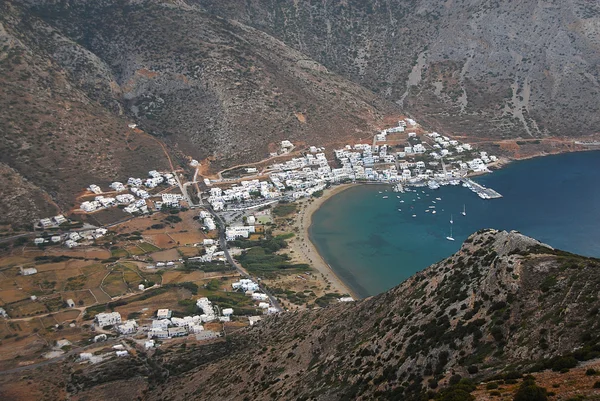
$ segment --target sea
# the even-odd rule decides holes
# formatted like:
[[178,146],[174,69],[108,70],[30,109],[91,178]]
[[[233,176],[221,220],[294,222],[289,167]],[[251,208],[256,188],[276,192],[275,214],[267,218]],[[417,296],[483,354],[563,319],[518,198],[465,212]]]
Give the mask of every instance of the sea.
[[[323,258],[343,281],[360,297],[372,296],[394,287],[415,273],[455,253],[469,235],[483,228],[515,230],[556,248],[588,256],[600,257],[600,150],[550,156],[515,162],[491,173],[474,178],[475,181],[499,192],[504,197],[491,200],[483,200],[470,190],[461,186],[443,186],[439,189],[415,188],[418,192],[394,193],[389,185],[362,185],[353,187],[329,198],[313,215],[313,221],[309,231],[310,238]],[[446,240],[451,232],[455,241]]]

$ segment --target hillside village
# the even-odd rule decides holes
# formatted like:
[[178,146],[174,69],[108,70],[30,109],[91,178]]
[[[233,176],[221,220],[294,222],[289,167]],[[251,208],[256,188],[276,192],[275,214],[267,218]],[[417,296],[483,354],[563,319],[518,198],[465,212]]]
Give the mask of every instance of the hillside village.
[[[9,280],[0,281],[0,314],[8,325],[7,335],[12,335],[20,326],[24,331],[43,328],[48,322],[35,326],[24,320],[49,312],[53,322],[43,330],[59,345],[66,341],[87,348],[103,342],[118,343],[92,355],[85,348],[78,354],[83,363],[98,363],[110,356],[125,357],[139,349],[151,350],[169,341],[192,338],[196,341],[213,341],[229,331],[258,322],[262,316],[297,308],[324,306],[332,302],[353,302],[352,296],[330,291],[328,281],[311,272],[310,266],[294,260],[285,252],[287,239],[295,234],[285,231],[288,217],[304,199],[318,196],[330,186],[349,182],[390,184],[396,192],[426,185],[433,189],[462,182],[483,197],[480,189],[471,186],[468,176],[489,171],[498,158],[474,150],[472,146],[433,132],[426,132],[411,118],[374,135],[372,143],[360,143],[333,150],[312,146],[302,149],[289,141],[282,140],[280,150],[272,156],[278,160],[263,168],[250,166],[239,169],[240,177],[213,179],[196,176],[201,166],[195,159],[188,164],[197,171],[193,181],[182,183],[178,172],[150,170],[146,178],[133,177],[104,186],[90,184],[80,198],[81,202],[68,214],[45,218],[35,222],[36,236],[31,242],[34,247],[28,251],[33,257],[19,259],[20,263],[8,265],[12,272]],[[81,216],[95,216],[113,210],[120,210],[130,216],[112,227],[91,224]],[[44,351],[45,359],[64,354],[63,344]],[[197,186],[202,191],[195,200],[186,192],[189,185]],[[72,319],[68,325],[72,335],[63,335],[64,316]],[[20,291],[6,295],[11,282],[20,283]]]

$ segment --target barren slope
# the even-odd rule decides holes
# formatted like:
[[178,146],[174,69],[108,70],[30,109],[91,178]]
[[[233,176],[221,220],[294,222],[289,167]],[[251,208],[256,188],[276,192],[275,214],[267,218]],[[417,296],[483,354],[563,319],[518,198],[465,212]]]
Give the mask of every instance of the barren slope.
[[402,105],[410,112],[433,127],[476,136],[501,138],[587,135],[600,132],[600,116],[597,112],[600,92],[600,7],[599,2],[584,0],[567,1],[427,0],[340,0],[280,1],[192,0],[218,15],[246,22],[279,38],[289,45],[309,55],[331,69]]

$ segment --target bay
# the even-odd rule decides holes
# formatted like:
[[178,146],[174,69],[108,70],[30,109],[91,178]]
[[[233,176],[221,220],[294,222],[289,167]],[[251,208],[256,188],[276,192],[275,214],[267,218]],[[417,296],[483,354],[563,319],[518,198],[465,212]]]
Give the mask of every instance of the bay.
[[[439,189],[415,188],[417,192],[396,194],[386,185],[360,185],[344,191],[328,200],[314,213],[309,235],[321,255],[337,274],[357,295],[364,297],[378,294],[398,284],[415,273],[456,252],[469,235],[482,228],[516,230],[557,248],[588,256],[600,257],[600,151],[550,156],[515,162],[490,174],[478,177],[474,180],[501,193],[503,198],[485,201],[463,186],[446,186]],[[454,242],[445,239],[450,233],[451,217]],[[466,209],[466,216],[462,216],[463,204]]]

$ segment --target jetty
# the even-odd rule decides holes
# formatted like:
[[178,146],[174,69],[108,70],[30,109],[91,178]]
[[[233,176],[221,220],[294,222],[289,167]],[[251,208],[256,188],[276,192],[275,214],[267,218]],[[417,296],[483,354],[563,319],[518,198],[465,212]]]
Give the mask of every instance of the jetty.
[[487,188],[480,184],[466,177],[463,181],[463,186],[467,187],[477,194],[480,198],[485,199],[493,199],[500,198],[503,196],[496,191],[490,188]]

